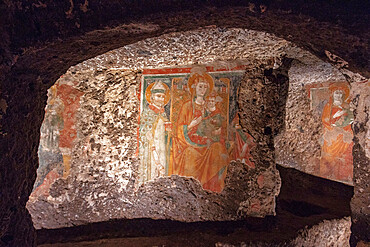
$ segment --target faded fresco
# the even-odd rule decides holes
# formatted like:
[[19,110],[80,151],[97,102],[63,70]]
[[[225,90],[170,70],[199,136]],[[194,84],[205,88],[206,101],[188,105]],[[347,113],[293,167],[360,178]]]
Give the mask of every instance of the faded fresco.
[[75,117],[76,111],[79,105],[79,100],[82,93],[70,85],[59,83],[57,83],[48,90],[48,100],[45,112],[45,117],[40,130],[40,142],[38,151],[39,161],[39,167],[37,171],[37,176],[31,196],[31,198],[36,198],[40,196],[47,196],[51,185],[59,178],[68,176],[70,170],[71,150],[77,135],[77,131],[75,127]]
[[254,144],[253,140],[250,135],[242,130],[239,124],[238,107],[236,100],[237,90],[245,71],[214,71],[213,67],[203,68],[171,69],[158,71],[154,70],[144,72],[141,91],[141,108],[139,134],[139,154],[141,159],[140,176],[141,183],[163,176],[177,175],[197,178],[205,190],[220,192],[225,186],[224,181],[229,163],[233,160],[240,160],[254,169],[254,164],[250,160],[250,149]]
[[353,133],[351,127],[354,117],[352,112],[349,107],[350,99],[349,95],[350,91],[349,87],[347,83],[328,83],[326,84],[319,84],[309,87],[309,93],[311,100],[311,110],[321,118],[322,124],[321,154],[319,168],[319,176],[330,179],[351,184],[353,183],[353,159],[352,154],[353,140]]

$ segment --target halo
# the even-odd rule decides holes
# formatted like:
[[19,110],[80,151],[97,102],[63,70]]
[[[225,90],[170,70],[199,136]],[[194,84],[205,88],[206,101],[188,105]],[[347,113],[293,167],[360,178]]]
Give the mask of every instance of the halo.
[[334,91],[340,90],[343,91],[344,95],[343,100],[343,102],[348,102],[350,93],[350,91],[349,87],[347,83],[334,83],[329,86],[329,89],[331,93],[331,98]]
[[[147,102],[151,104],[152,103],[151,98],[152,93],[151,90],[154,85],[157,82],[154,82],[150,84],[149,85],[146,90],[145,93],[145,95]],[[166,89],[165,94],[164,105],[168,104],[169,101],[171,96],[170,94],[170,90],[168,86],[168,85],[164,84],[166,83],[161,82],[159,82],[163,84]]]
[[212,92],[214,87],[214,82],[213,77],[206,73],[200,74],[196,73],[192,75],[191,75],[188,81],[188,87],[191,94],[192,95],[194,95],[195,88],[193,88],[193,85],[197,83],[199,80],[201,78],[207,81],[209,85],[209,92]]

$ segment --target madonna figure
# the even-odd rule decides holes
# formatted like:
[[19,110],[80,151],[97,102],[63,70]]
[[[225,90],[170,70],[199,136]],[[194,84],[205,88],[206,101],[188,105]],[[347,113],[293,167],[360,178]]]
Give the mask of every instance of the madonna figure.
[[[183,176],[191,176],[199,180],[203,188],[211,191],[220,192],[224,187],[224,181],[226,174],[227,166],[229,162],[228,154],[224,142],[217,141],[218,139],[211,136],[204,135],[200,135],[198,129],[204,123],[206,108],[206,96],[211,93],[214,87],[214,83],[213,79],[209,74],[205,73],[200,74],[196,73],[189,78],[188,85],[191,96],[190,100],[183,103],[182,107],[179,113],[177,121],[174,125],[174,131],[172,151],[172,169],[171,173]],[[215,137],[221,135],[221,127],[214,129],[212,133]]]

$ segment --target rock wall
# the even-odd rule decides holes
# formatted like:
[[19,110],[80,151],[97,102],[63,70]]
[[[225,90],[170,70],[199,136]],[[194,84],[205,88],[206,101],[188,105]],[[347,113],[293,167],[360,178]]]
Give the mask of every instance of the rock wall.
[[[35,226],[39,228],[55,228],[118,218],[138,218],[145,217],[157,219],[161,218],[185,221],[214,220],[234,220],[250,215],[262,217],[267,214],[274,214],[275,198],[279,189],[280,179],[272,161],[258,162],[260,158],[256,155],[246,162],[236,161],[229,166],[225,180],[225,189],[220,193],[204,190],[198,180],[189,176],[165,176],[151,179],[143,184],[139,178],[141,162],[137,152],[138,147],[139,109],[140,101],[138,97],[141,73],[136,71],[109,69],[98,73],[86,73],[78,72],[65,74],[55,85],[57,92],[54,99],[55,103],[64,94],[67,87],[62,88],[61,85],[68,85],[82,94],[79,106],[71,116],[75,125],[64,125],[59,138],[59,148],[64,160],[59,160],[60,164],[56,166],[52,164],[47,165],[49,171],[42,182],[34,191],[28,204],[28,209],[32,212]],[[77,137],[76,142],[73,134],[70,140],[70,148],[62,147],[62,134],[73,132],[65,128],[76,129]],[[65,116],[70,107],[65,107],[61,115]],[[46,127],[56,126],[46,122]],[[65,155],[70,155],[71,159],[65,159]],[[46,120],[50,113],[46,112]]]
[[350,228],[351,222],[349,216],[342,219],[326,220],[317,225],[310,228],[305,229],[300,232],[299,236],[290,243],[291,246],[319,246],[325,243],[325,245],[341,247],[342,246],[350,246],[349,240],[351,232]]
[[275,244],[267,244],[262,242],[258,243],[246,242],[241,242],[237,245],[221,242],[216,243],[215,247],[233,247],[238,246],[245,247],[262,246],[260,247],[275,246],[327,246],[342,247],[346,247],[350,246],[349,240],[351,232],[350,229],[351,222],[349,216],[341,219],[327,220],[322,221],[318,224],[311,227],[307,227],[299,232],[297,237],[290,241],[286,241],[285,243]]
[[[353,114],[349,104],[350,100],[349,89],[350,85],[346,80],[344,75],[337,69],[327,64],[314,60],[304,64],[298,61],[293,61],[289,74],[290,81],[288,99],[286,107],[285,128],[284,132],[277,137],[275,146],[277,157],[277,162],[282,165],[295,168],[314,175],[353,185],[353,158],[352,156],[353,134],[351,128],[351,124],[353,121]],[[333,95],[336,90],[343,94],[337,103],[343,111],[343,115],[339,116],[335,116],[335,109],[337,109],[333,101]]]
[[[46,91],[69,67],[87,59],[124,45],[170,32],[190,30],[211,25],[219,27],[240,27],[273,33],[309,50],[317,56],[326,61],[331,61],[325,56],[325,51],[330,51],[347,61],[350,69],[368,77],[368,22],[368,1],[358,1],[354,2],[342,1],[331,2],[319,1],[314,4],[304,1],[261,1],[230,1],[221,3],[217,1],[181,1],[174,3],[167,1],[152,2],[140,1],[114,1],[109,3],[98,1],[89,1],[88,5],[82,1],[74,1],[73,9],[70,1],[47,1],[36,3],[29,1],[20,0],[16,1],[5,1],[1,4],[0,29],[3,38],[0,42],[0,94],[2,109],[0,118],[1,132],[0,147],[2,155],[0,156],[1,174],[0,233],[2,244],[15,245],[33,244],[27,239],[33,239],[31,222],[24,207],[36,179],[35,173],[38,165],[37,152],[41,126],[46,102]],[[148,23],[153,24],[157,27],[145,29]],[[359,152],[359,157],[364,157],[364,152]]]
[[369,114],[370,84],[368,80],[353,82],[351,93],[353,96],[353,100],[355,119],[353,126],[353,129],[355,136],[354,140],[355,144],[353,148],[354,166],[355,166],[354,175],[354,183],[355,187],[354,191],[354,195],[351,202],[352,218],[353,223],[350,229],[357,234],[351,236],[351,244],[355,244],[362,240],[370,243],[370,235],[368,230],[370,227],[370,217],[369,205],[367,201],[370,196],[369,178],[370,174],[370,165],[369,167],[370,160],[370,156],[369,152],[370,148],[370,129]]
[[[157,39],[150,39],[137,44],[116,50],[71,68],[49,91],[49,101],[42,133],[39,153],[43,158],[48,151],[53,160],[39,159],[46,164],[41,165],[39,171],[40,181],[31,196],[27,207],[32,213],[36,228],[54,228],[118,218],[134,218],[143,217],[172,219],[184,221],[215,220],[235,220],[250,215],[261,217],[274,214],[275,198],[280,188],[280,179],[272,158],[261,161],[260,153],[250,154],[250,149],[255,147],[253,138],[247,133],[248,129],[241,130],[239,124],[238,107],[246,99],[238,98],[237,91],[243,89],[252,74],[244,71],[246,67],[259,66],[264,68],[271,65],[276,57],[281,57],[281,51],[288,43],[267,34],[238,29],[207,29],[198,31],[166,35]],[[222,104],[232,117],[227,122],[235,131],[226,128],[222,138],[232,132],[239,133],[239,151],[236,150],[235,140],[226,140],[227,155],[230,153],[226,166],[222,168],[222,188],[208,187],[202,190],[203,182],[197,175],[174,172],[143,182],[140,168],[147,165],[138,151],[138,138],[145,133],[139,133],[140,93],[140,86],[144,81],[143,67],[154,66],[187,65],[196,61],[198,65],[190,65],[189,71],[201,68],[200,62],[206,62],[219,73],[223,73],[219,79],[212,73],[219,96],[224,90],[233,103]],[[228,83],[237,83],[230,89],[217,87],[232,72],[233,68],[242,68],[237,77]],[[259,151],[273,156],[270,145],[262,144],[264,151]],[[204,150],[211,153],[215,145],[221,143],[220,139]],[[258,49],[254,49],[262,36],[265,41]],[[283,82],[274,81],[273,83],[284,83],[287,90],[287,79],[285,75]],[[240,135],[249,136],[249,140],[242,141]],[[253,74],[263,76],[263,69]],[[141,94],[141,100],[145,97],[145,89]],[[167,69],[178,75],[176,69]],[[209,168],[215,161],[209,159]],[[269,50],[271,54],[267,55],[262,50]],[[246,147],[241,158],[242,146]],[[281,99],[277,96],[274,103]],[[47,144],[48,139],[55,141]],[[186,71],[180,67],[177,71]],[[241,122],[247,117],[241,116]],[[255,59],[250,63],[247,59]],[[213,158],[218,155],[214,151]],[[248,46],[243,45],[248,40]]]
[[[315,82],[319,78],[329,81],[334,77],[343,80],[338,70],[288,42],[263,33],[240,29],[219,29],[209,28],[196,31],[170,34],[123,47],[82,63],[69,69],[49,91],[49,100],[44,125],[51,127],[52,131],[45,127],[41,135],[39,180],[28,204],[36,228],[55,228],[118,218],[132,218],[143,217],[173,219],[184,221],[213,220],[232,220],[250,216],[262,216],[274,214],[275,198],[280,188],[280,179],[275,168],[275,155],[278,161],[287,154],[296,155],[301,153],[279,146],[281,137],[290,126],[296,126],[293,122],[301,119],[292,117],[295,111],[305,114],[298,106],[308,98],[306,90],[301,88],[303,79]],[[248,151],[245,157],[230,159],[225,176],[220,181],[226,185],[223,190],[208,188],[204,189],[204,182],[193,173],[169,172],[154,179],[142,180],[142,167],[146,165],[138,149],[139,139],[145,134],[140,132],[140,105],[145,95],[140,86],[148,76],[145,71],[171,66],[177,67],[156,72],[165,79],[172,74],[188,76],[192,70],[202,68],[202,64],[219,71],[231,71],[235,68],[243,68],[238,87],[230,93],[236,104],[235,113],[228,123],[240,124],[251,141],[246,146]],[[300,162],[295,168],[309,173],[315,162]],[[305,140],[315,139],[315,134],[307,130]],[[319,144],[309,143],[318,155]],[[285,133],[285,138],[299,142],[296,137],[292,138]],[[314,70],[313,77],[304,77]],[[55,157],[44,162],[44,157]],[[48,144],[44,140],[55,140]],[[231,149],[228,141],[229,154]]]

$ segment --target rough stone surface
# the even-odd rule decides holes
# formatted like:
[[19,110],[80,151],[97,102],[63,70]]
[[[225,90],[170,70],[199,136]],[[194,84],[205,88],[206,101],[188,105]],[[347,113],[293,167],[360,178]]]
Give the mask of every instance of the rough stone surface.
[[108,68],[134,69],[182,66],[192,64],[209,64],[215,62],[217,67],[222,67],[231,66],[238,63],[238,60],[249,61],[251,65],[254,61],[265,60],[281,56],[287,52],[286,50],[293,46],[290,42],[267,33],[237,28],[221,28],[209,27],[207,28],[184,32],[177,32],[147,39],[131,45],[116,49],[105,54],[85,61],[80,64],[75,66],[75,69],[84,70],[95,68],[101,69]]
[[368,80],[352,84],[353,106],[356,109],[354,113],[355,115],[355,120],[353,126],[355,136],[354,140],[355,144],[353,152],[354,158],[354,187],[355,185],[354,196],[351,201],[352,219],[352,231],[356,233],[351,236],[351,244],[355,244],[361,240],[366,242],[370,242],[370,235],[369,231],[370,225],[370,203],[369,205],[370,191],[369,179],[370,173],[370,157],[369,153],[370,147],[369,145],[370,141],[370,123],[369,118],[370,96],[370,84]]
[[346,218],[334,220],[326,220],[318,224],[309,228],[308,227],[300,231],[297,237],[293,240],[285,243],[277,244],[268,244],[261,242],[254,243],[242,242],[237,245],[219,242],[214,246],[221,247],[233,247],[237,246],[244,247],[250,247],[259,246],[263,247],[274,246],[325,246],[342,247],[349,246],[349,240],[351,232],[350,230],[351,222],[350,218],[346,216]]
[[[38,140],[46,102],[46,90],[71,66],[107,51],[150,37],[154,37],[165,33],[213,25],[220,27],[239,27],[264,31],[275,34],[309,50],[319,57],[329,60],[324,51],[329,51],[348,62],[348,69],[368,75],[368,41],[369,37],[368,20],[368,1],[318,1],[313,4],[303,1],[263,1],[262,8],[260,2],[232,1],[225,2],[213,1],[202,2],[196,1],[179,1],[175,4],[171,1],[142,2],[130,1],[112,1],[108,3],[99,1],[79,2],[66,0],[57,2],[47,1],[36,3],[28,1],[3,1],[0,6],[0,29],[2,36],[0,43],[0,79],[1,83],[0,98],[2,108],[0,123],[1,128],[0,151],[1,176],[0,233],[2,244],[13,245],[19,241],[20,245],[32,245],[32,235],[18,233],[31,226],[31,221],[27,219],[23,209],[36,179]],[[158,25],[158,28],[150,29],[133,28],[139,23]],[[359,159],[364,161],[365,152],[357,152]],[[25,217],[15,217],[15,209]],[[366,203],[368,199],[363,199],[360,203]],[[122,29],[118,28],[121,24],[125,24]],[[131,22],[135,25],[127,27]],[[28,223],[21,224],[21,220]]]
[[[314,115],[308,116],[309,104],[305,85],[319,81],[345,80],[339,70],[286,41],[267,34],[249,30],[208,28],[201,30],[175,33],[145,40],[107,53],[70,68],[57,82],[57,89],[67,84],[82,95],[77,108],[69,112],[66,101],[64,108],[65,113],[76,115],[72,129],[68,129],[65,121],[60,139],[62,155],[72,157],[68,164],[64,161],[64,178],[48,181],[38,189],[45,192],[32,194],[28,207],[32,214],[36,228],[56,228],[112,219],[144,217],[189,221],[208,220],[228,220],[248,216],[261,216],[274,214],[275,198],[280,188],[280,179],[272,167],[276,159],[280,163],[313,174],[320,154],[319,139],[320,122]],[[252,159],[257,168],[251,169],[235,164],[231,165],[226,181],[228,185],[221,196],[202,191],[196,180],[176,177],[160,179],[139,188],[137,182],[139,159],[136,153],[139,103],[138,94],[142,69],[195,64],[203,63],[225,68],[247,63],[248,67],[239,91],[240,120],[242,125],[255,140],[257,146],[251,151]],[[61,143],[64,135],[69,146]]]
[[329,220],[324,221],[321,223],[310,228],[306,228],[300,232],[299,236],[291,242],[290,241],[289,245],[294,246],[320,246],[324,244],[327,246],[334,246],[338,247],[345,246],[350,246],[349,241],[350,236],[351,232],[350,228],[351,224],[351,219],[348,217],[342,219],[334,220],[329,221]]
[[[233,220],[249,216],[261,217],[275,214],[275,196],[279,193],[280,179],[275,168],[270,135],[265,129],[280,128],[282,120],[280,111],[284,108],[287,85],[286,69],[282,72],[277,70],[271,75],[267,73],[273,65],[278,69],[286,49],[298,49],[288,42],[264,33],[238,29],[210,29],[166,35],[127,46],[89,60],[68,70],[56,83],[57,91],[63,85],[69,85],[82,94],[79,106],[73,112],[75,134],[65,142],[74,144],[61,147],[63,132],[72,133],[64,119],[64,127],[61,131],[59,146],[64,157],[70,155],[70,164],[63,163],[64,169],[70,165],[70,170],[53,183],[45,182],[31,196],[28,207],[33,216],[35,228],[55,228],[118,218],[129,218],[146,217],[158,219],[171,219],[184,221]],[[241,122],[246,121],[251,123],[257,119],[262,122],[266,114],[279,102],[277,113],[271,113],[272,117],[281,121],[270,122],[268,127],[260,128],[259,124],[248,126],[255,136],[260,135],[256,140],[260,143],[252,157],[257,169],[252,169],[247,166],[237,162],[230,165],[227,176],[225,189],[220,195],[203,191],[195,179],[186,179],[176,176],[162,178],[138,187],[137,182],[139,158],[136,153],[139,103],[138,94],[142,68],[194,64],[207,63],[220,68],[226,68],[247,62],[248,67],[257,66],[265,69],[247,71],[240,89],[245,98],[240,97],[239,104],[244,109],[243,102],[253,96],[243,92],[244,85],[251,85],[243,82],[254,78],[266,76],[274,90],[263,88],[270,95],[255,95],[254,98],[265,97],[272,100],[264,103],[271,105],[258,116],[248,113],[241,114]],[[282,88],[275,89],[275,85],[283,84]],[[65,103],[63,110],[69,112]],[[243,45],[247,41],[248,46]]]
[[341,81],[345,80],[344,75],[337,69],[331,65],[310,57],[303,62],[298,60],[293,61],[289,73],[289,89],[286,107],[285,125],[284,130],[275,140],[276,156],[276,162],[287,167],[292,167],[311,174],[319,175],[319,169],[318,165],[321,153],[320,147],[320,143],[322,136],[322,129],[321,116],[315,115],[310,107],[310,100],[307,89],[307,86],[320,83]]
[[[280,132],[284,122],[284,109],[288,87],[288,82],[287,71],[290,65],[290,59],[283,59],[278,68],[273,60],[267,61],[267,64],[261,65],[246,71],[245,79],[240,87],[239,96],[240,117],[241,125],[248,130],[251,136],[255,139],[256,147],[250,152],[255,165],[261,169],[260,174],[263,174],[265,169],[269,170],[269,164],[275,162],[275,156],[273,146],[273,136]],[[262,175],[266,184],[275,182],[279,184],[273,177]],[[241,204],[242,209],[246,205],[252,205],[252,198]],[[254,193],[265,193],[263,189],[261,192],[255,190]],[[264,202],[273,204],[275,202]],[[269,184],[268,188],[273,187]]]
[[[293,240],[277,243],[270,243],[263,241],[251,241],[225,240],[224,237],[216,234],[208,233],[201,237],[197,236],[193,236],[197,240],[179,237],[175,239],[170,235],[162,236],[143,237],[133,238],[119,238],[109,239],[109,238],[92,241],[85,241],[61,243],[41,244],[40,246],[44,247],[55,246],[59,247],[80,246],[120,246],[124,245],[135,246],[153,246],[153,244],[167,245],[186,246],[192,245],[203,246],[230,247],[274,247],[278,246],[283,247],[292,246],[322,246],[345,247],[349,246],[350,231],[351,221],[349,217],[339,219],[325,220],[316,225],[301,230]],[[194,232],[187,232],[188,236]],[[236,238],[240,238],[240,236],[235,236]]]
[[351,221],[349,217],[346,217],[341,219],[325,220],[318,224],[311,227],[308,227],[298,233],[298,235],[294,240],[277,243],[270,243],[262,241],[228,241],[219,235],[203,234],[206,236],[200,237],[195,236],[196,241],[180,237],[173,239],[171,235],[163,236],[132,238],[125,238],[103,239],[92,241],[86,241],[46,244],[39,245],[43,247],[55,246],[59,247],[80,246],[120,246],[124,245],[137,246],[152,246],[153,243],[157,244],[166,245],[187,246],[195,244],[198,246],[234,247],[274,247],[278,246],[283,247],[292,246],[324,246],[345,247],[349,246],[350,230]]
[[[113,220],[72,227],[55,229],[41,229],[37,231],[38,244],[48,246],[72,246],[87,245],[118,246],[161,246],[165,245],[176,246],[215,246],[216,243],[234,246],[245,244],[253,246],[286,246],[293,240],[299,238],[301,242],[306,241],[311,241],[325,246],[328,241],[337,238],[339,229],[346,227],[345,233],[349,231],[348,218],[350,211],[350,201],[353,194],[353,187],[340,183],[313,176],[294,169],[277,166],[283,181],[280,194],[277,198],[276,216],[270,216],[263,218],[248,217],[242,220],[232,221],[183,222],[168,220],[137,219],[123,220]],[[316,238],[310,234],[305,234],[312,229],[320,230]],[[347,224],[341,224],[343,217],[347,217]],[[344,234],[343,237],[348,245],[349,236]],[[320,238],[323,234],[327,238]],[[325,232],[321,231],[324,227]],[[331,225],[332,229],[327,227]]]
[[[268,34],[248,30],[207,28],[202,30],[176,33],[145,40],[104,54],[73,67],[59,79],[56,86],[69,85],[82,94],[79,108],[74,109],[76,117],[73,138],[67,136],[66,142],[75,144],[61,147],[63,156],[71,155],[70,164],[63,164],[65,168],[71,166],[70,170],[53,184],[45,183],[45,193],[38,198],[39,193],[32,193],[28,208],[32,213],[36,228],[54,228],[117,218],[147,217],[190,221],[205,220],[225,220],[248,216],[261,216],[274,214],[275,198],[280,188],[280,180],[273,166],[275,162],[274,143],[273,137],[280,133],[286,120],[286,103],[288,95],[289,70],[294,83],[302,72],[317,69],[330,74],[340,73],[331,66],[288,42]],[[197,181],[191,179],[183,181],[178,177],[164,178],[138,188],[137,177],[138,173],[137,138],[139,100],[137,96],[139,89],[141,69],[146,68],[158,68],[185,64],[204,63],[220,68],[225,68],[247,63],[248,67],[239,91],[240,120],[242,125],[254,139],[257,145],[250,153],[257,169],[248,169],[237,164],[231,165],[226,182],[228,186],[220,196],[202,192]],[[292,59],[303,64],[300,69],[289,69]],[[302,164],[297,169],[308,171]],[[69,125],[60,132],[72,133],[71,130],[65,130]],[[293,92],[289,95],[297,95]]]

